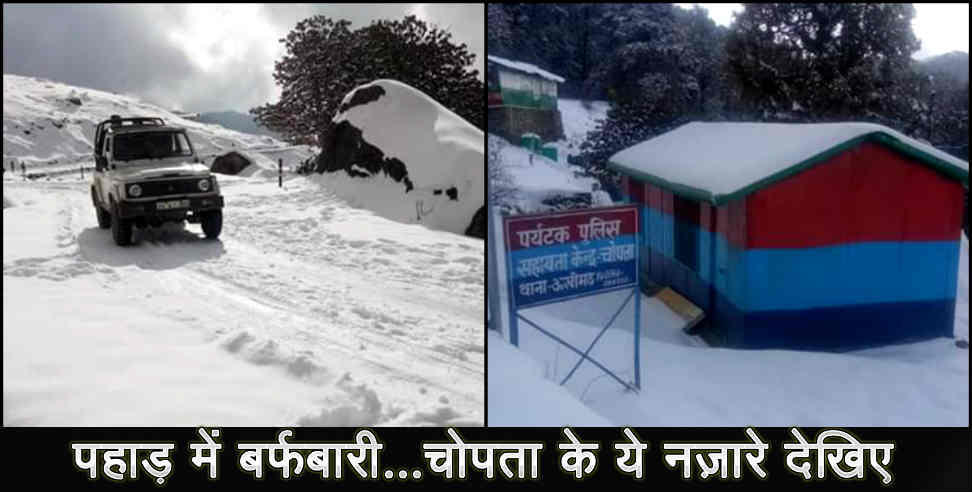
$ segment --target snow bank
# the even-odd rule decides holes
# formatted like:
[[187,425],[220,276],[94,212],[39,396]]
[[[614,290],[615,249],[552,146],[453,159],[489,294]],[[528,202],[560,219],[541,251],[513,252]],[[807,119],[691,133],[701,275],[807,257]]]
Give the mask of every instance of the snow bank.
[[[356,92],[378,86],[384,93],[375,100],[353,106],[335,116],[334,123],[346,121],[362,132],[362,138],[382,151],[386,159],[395,157],[404,163],[415,189],[402,194],[403,185],[381,175],[360,179],[345,180],[342,176],[324,176],[324,181],[340,185],[331,188],[337,193],[362,207],[369,208],[386,217],[406,223],[419,223],[430,228],[463,234],[474,215],[484,204],[484,139],[481,131],[420,91],[395,80],[378,80],[355,89],[344,98],[342,105],[350,102]],[[451,200],[444,191],[454,187],[457,191],[458,200]]]
[[959,273],[957,287],[955,312],[956,316],[953,332],[953,336],[958,340],[964,340],[969,341],[969,239],[963,233],[961,239],[962,243],[959,258]]
[[609,165],[623,172],[647,175],[674,184],[693,188],[715,200],[720,196],[731,194],[851,140],[870,134],[878,134],[930,156],[968,176],[968,163],[884,126],[868,123],[787,124],[783,123],[722,123],[692,122],[659,136],[623,150],[611,157]]
[[542,368],[536,361],[507,343],[494,330],[488,333],[489,355],[488,365],[490,372],[488,391],[490,407],[488,417],[488,426],[519,426],[538,427],[561,426],[613,426],[610,422],[580,402],[564,388],[544,377]]

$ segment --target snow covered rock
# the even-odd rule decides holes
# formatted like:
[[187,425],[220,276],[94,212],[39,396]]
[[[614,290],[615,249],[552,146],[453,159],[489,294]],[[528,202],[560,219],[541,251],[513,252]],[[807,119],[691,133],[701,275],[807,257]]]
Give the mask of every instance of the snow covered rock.
[[383,174],[398,182],[402,182],[406,193],[414,187],[406,172],[406,166],[397,157],[386,158],[380,149],[370,144],[362,138],[362,132],[347,121],[342,121],[336,125],[324,147],[319,163],[319,168],[325,172],[333,172],[343,170],[353,177],[368,177],[378,174]]
[[484,230],[474,218],[484,204],[484,136],[482,131],[418,90],[395,80],[378,80],[356,88],[345,97],[333,121],[335,126],[318,159],[317,170],[325,174],[324,180],[343,182],[332,188],[356,205],[401,222],[422,224],[426,227],[484,238]]
[[483,206],[477,211],[465,233],[466,235],[479,238],[485,239],[486,230],[487,228],[485,206]]

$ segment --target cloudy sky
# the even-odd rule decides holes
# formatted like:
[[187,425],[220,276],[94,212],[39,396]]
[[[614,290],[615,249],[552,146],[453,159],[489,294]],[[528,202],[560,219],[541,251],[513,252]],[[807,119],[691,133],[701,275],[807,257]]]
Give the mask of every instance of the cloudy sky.
[[483,74],[485,50],[484,6],[480,4],[307,5],[259,4],[227,5],[212,4],[142,5],[4,5],[3,10],[3,73],[42,77],[74,85],[138,96],[167,107],[196,111],[238,110],[242,112],[279,97],[279,90],[272,78],[273,64],[285,53],[279,40],[288,33],[299,20],[318,14],[351,20],[353,30],[378,19],[399,19],[411,14],[452,33],[453,42],[466,44],[477,57],[475,68]]
[[[953,51],[961,51],[968,52],[969,40],[969,4],[945,4],[915,3],[916,15],[912,22],[912,28],[916,35],[922,42],[921,50],[914,54],[914,58],[921,59]],[[742,5],[732,3],[718,4],[703,3],[697,4],[707,9],[710,17],[717,23],[724,26],[728,26],[732,19],[732,14],[742,10]],[[685,8],[690,8],[696,4],[688,3],[675,4]]]

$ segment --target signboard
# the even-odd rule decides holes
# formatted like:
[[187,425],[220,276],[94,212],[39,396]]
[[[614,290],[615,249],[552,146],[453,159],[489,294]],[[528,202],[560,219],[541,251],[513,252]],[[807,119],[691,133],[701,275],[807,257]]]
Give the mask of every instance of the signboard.
[[503,220],[512,300],[516,308],[524,308],[626,288],[636,287],[638,283],[638,260],[637,256],[638,212],[635,206],[577,210],[559,213],[508,217]]
[[[577,210],[558,213],[509,217],[504,218],[504,241],[506,249],[509,296],[509,337],[512,344],[518,346],[518,321],[523,321],[581,357],[560,384],[565,384],[584,361],[589,361],[628,389],[640,389],[640,296],[638,266],[638,206],[624,206]],[[559,337],[553,330],[544,328],[520,314],[518,310],[622,289],[632,290],[608,322],[584,351]],[[632,299],[634,299],[634,379],[633,386],[590,355],[593,347]]]

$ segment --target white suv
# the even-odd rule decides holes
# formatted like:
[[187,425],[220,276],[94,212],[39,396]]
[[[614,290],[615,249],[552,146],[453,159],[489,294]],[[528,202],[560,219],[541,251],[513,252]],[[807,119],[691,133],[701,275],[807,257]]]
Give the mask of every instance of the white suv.
[[115,243],[122,246],[131,244],[133,228],[158,227],[164,222],[183,222],[200,223],[206,238],[215,239],[221,233],[223,200],[216,179],[195,155],[185,129],[168,126],[159,118],[122,118],[115,114],[109,119],[97,125],[94,141],[95,170],[90,192],[100,228],[111,229]]

